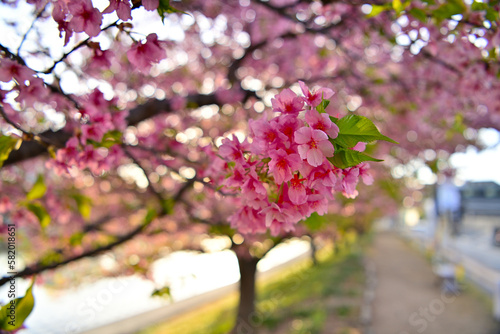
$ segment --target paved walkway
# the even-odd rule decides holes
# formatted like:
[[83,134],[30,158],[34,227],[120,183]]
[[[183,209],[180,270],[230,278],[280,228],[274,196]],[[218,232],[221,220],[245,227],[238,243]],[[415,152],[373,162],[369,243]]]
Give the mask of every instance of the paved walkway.
[[500,334],[500,324],[493,319],[492,314],[485,301],[479,299],[475,294],[470,292],[444,293],[439,285],[430,265],[423,256],[409,246],[405,240],[389,232],[380,232],[375,237],[374,243],[368,254],[368,262],[374,264],[376,278],[375,295],[372,305],[372,317],[370,334],[493,334]]

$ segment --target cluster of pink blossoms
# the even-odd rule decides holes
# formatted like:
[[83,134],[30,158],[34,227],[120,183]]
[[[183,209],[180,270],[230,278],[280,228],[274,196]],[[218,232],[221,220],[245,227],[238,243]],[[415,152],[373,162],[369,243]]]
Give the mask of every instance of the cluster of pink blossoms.
[[104,170],[108,170],[118,162],[122,156],[122,152],[119,145],[113,145],[107,148],[100,146],[105,134],[115,131],[121,136],[127,125],[126,118],[128,111],[117,111],[111,112],[116,102],[116,99],[109,101],[104,98],[103,93],[96,89],[80,102],[82,107],[79,111],[78,116],[81,124],[78,136],[73,137],[67,141],[64,148],[57,150],[55,159],[47,161],[49,168],[53,168],[58,174],[66,174],[72,166],[76,166],[80,169],[89,168],[94,174],[98,175]]
[[[115,12],[120,19],[124,21],[131,20],[131,16],[132,4],[130,0],[110,0],[109,6],[101,13],[93,4],[91,0],[51,0],[53,6],[52,17],[58,23],[58,27],[61,35],[65,32],[65,45],[74,33],[84,32],[92,38],[100,34],[103,15]],[[144,8],[149,11],[158,9],[159,4],[159,0],[142,0],[141,3]],[[36,5],[37,9],[45,6],[48,0],[28,0],[29,3]]]
[[[236,137],[223,139],[218,153],[225,161],[227,176],[222,182],[224,192],[238,192],[240,202],[239,209],[228,218],[232,227],[243,233],[264,233],[269,228],[272,235],[278,235],[281,231],[288,232],[294,229],[295,224],[316,212],[322,216],[328,209],[328,201],[333,199],[334,192],[340,191],[349,198],[357,195],[356,186],[360,177],[369,185],[373,181],[366,163],[343,169],[335,167],[328,159],[335,155],[333,141],[338,135],[339,129],[327,113],[318,111],[316,107],[335,93],[331,89],[324,88],[311,92],[303,82],[299,83],[304,96],[297,96],[291,89],[286,89],[272,99],[272,110],[278,114],[269,121],[265,118],[249,122],[251,140],[239,141]],[[352,149],[364,150],[365,145],[360,143]]]

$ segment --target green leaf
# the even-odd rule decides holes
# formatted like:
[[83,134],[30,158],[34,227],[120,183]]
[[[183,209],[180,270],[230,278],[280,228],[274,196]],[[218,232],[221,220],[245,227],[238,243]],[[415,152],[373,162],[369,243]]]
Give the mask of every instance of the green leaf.
[[157,213],[155,209],[151,208],[149,208],[144,219],[144,224],[149,224],[157,217]]
[[369,18],[377,16],[383,12],[391,9],[391,7],[389,7],[386,5],[371,5],[371,12],[365,16],[368,18]]
[[316,231],[320,230],[323,226],[327,225],[331,222],[328,218],[324,216],[320,216],[318,213],[314,212],[308,218],[303,221],[303,222],[308,228],[308,230],[312,231]]
[[395,11],[398,16],[399,16],[404,9],[409,5],[409,2],[405,2],[404,4],[401,0],[393,0],[392,3],[392,7]]
[[187,14],[186,12],[179,10],[175,8],[170,5],[170,0],[160,0],[159,3],[158,10],[157,8],[158,13],[162,19],[163,22],[165,18],[165,14],[178,13]]
[[102,147],[109,148],[114,145],[118,144],[122,144],[122,136],[123,136],[122,132],[121,132],[117,130],[113,130],[106,133],[105,133],[101,142],[100,146]]
[[71,196],[75,201],[77,205],[78,210],[83,218],[88,219],[90,216],[92,208],[92,199],[88,197],[81,194],[75,194]]
[[217,224],[215,225],[211,225],[209,229],[209,233],[211,234],[220,235],[225,235],[231,237],[237,232],[227,224]]
[[169,286],[165,286],[165,287],[159,289],[155,289],[152,294],[151,296],[164,297],[169,297],[167,298],[171,299],[171,291]]
[[377,159],[369,156],[361,152],[355,150],[349,149],[340,149],[335,151],[334,156],[327,159],[336,167],[343,169],[350,167],[356,166],[362,162],[369,161],[374,161],[379,162],[384,160]]
[[478,11],[487,10],[489,8],[487,3],[474,1],[471,5],[471,10],[474,11]]
[[38,219],[42,228],[43,228],[47,227],[50,223],[51,222],[51,218],[46,209],[40,204],[35,202],[36,203],[26,203],[26,206],[28,210],[35,214],[35,215]]
[[462,0],[450,0],[442,5],[432,12],[432,16],[439,20],[448,19],[450,19],[453,15],[462,14],[467,10],[467,8]]
[[487,8],[485,18],[490,21],[494,22],[498,22],[500,17],[499,18],[499,14],[495,9],[491,8]]
[[338,137],[330,141],[345,148],[352,148],[359,142],[369,143],[378,140],[382,140],[397,144],[397,142],[386,136],[382,135],[370,119],[358,115],[350,114],[340,119],[332,118],[339,128],[339,132]]
[[26,199],[30,201],[35,200],[41,198],[46,194],[47,188],[44,182],[44,180],[43,175],[40,174],[35,182],[33,186],[26,196]]
[[488,53],[488,57],[492,60],[496,60],[498,56],[498,52],[496,48],[492,48]]
[[316,107],[316,110],[320,113],[326,113],[326,109],[330,102],[329,100],[326,100],[322,98],[322,102]]
[[8,159],[9,156],[11,151],[21,142],[21,139],[8,136],[1,135],[0,138],[0,167],[2,167],[4,161]]
[[117,130],[113,130],[105,133],[100,143],[94,140],[88,139],[87,138],[87,143],[92,145],[97,148],[100,147],[110,148],[114,145],[118,144],[122,144],[122,136],[123,136],[122,132],[121,132]]
[[418,8],[413,8],[408,11],[409,14],[418,20],[424,23],[427,21],[427,14],[422,10]]
[[51,250],[40,256],[38,261],[41,265],[46,266],[52,265],[52,264],[60,262],[64,260],[64,258],[60,251],[55,250]]
[[34,306],[34,298],[32,292],[33,287],[35,278],[34,277],[30,286],[27,290],[25,296],[15,299],[3,306],[0,310],[0,329],[11,331],[18,329],[21,327],[26,319],[30,314]]
[[72,234],[69,241],[71,246],[76,246],[81,245],[84,235],[84,233],[80,232],[79,232]]

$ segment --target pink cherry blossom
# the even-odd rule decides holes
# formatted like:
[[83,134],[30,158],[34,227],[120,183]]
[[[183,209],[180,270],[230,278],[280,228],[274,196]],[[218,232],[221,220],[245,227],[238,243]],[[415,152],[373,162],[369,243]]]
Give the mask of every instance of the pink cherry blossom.
[[245,181],[247,180],[246,176],[246,172],[244,168],[243,168],[241,164],[237,163],[235,167],[233,168],[232,173],[230,176],[223,181],[223,185],[230,187],[238,187],[242,186]]
[[46,163],[49,167],[54,169],[58,175],[64,174],[68,174],[69,168],[78,164],[80,154],[79,149],[79,140],[75,137],[71,137],[66,143],[65,148],[57,150],[55,160],[50,160]]
[[308,182],[308,186],[324,196],[325,197],[332,198],[333,194],[331,189],[335,188],[338,178],[332,169],[328,168],[323,164],[311,170],[307,177]]
[[110,4],[109,5],[103,12],[104,13],[111,13],[115,11],[120,19],[124,21],[130,20],[132,18],[131,15],[131,5],[129,0],[110,0]]
[[282,117],[279,117],[278,122],[277,128],[282,134],[286,136],[288,144],[289,143],[294,143],[294,135],[295,131],[304,125],[303,121],[298,119],[296,116],[292,115],[282,115]]
[[103,156],[99,154],[97,150],[91,145],[86,145],[83,151],[79,153],[78,161],[80,169],[89,168],[92,172],[96,174],[100,173],[101,169],[101,163],[103,159]]
[[343,174],[344,176],[342,182],[342,187],[344,196],[348,198],[353,198],[357,197],[358,193],[357,189],[356,191],[356,186],[358,182],[359,178],[359,169],[355,167],[351,167],[343,170]]
[[91,64],[93,66],[104,69],[109,69],[111,66],[111,59],[114,55],[112,51],[110,50],[102,50],[98,47],[97,47],[93,49],[94,53]]
[[306,202],[307,200],[306,188],[302,183],[303,179],[299,179],[298,174],[295,174],[293,178],[291,180],[290,185],[288,190],[288,194],[290,201],[294,204],[302,204]]
[[142,0],[142,4],[145,9],[149,11],[152,11],[157,9],[159,5],[159,0]]
[[237,229],[240,233],[244,234],[248,234],[263,233],[266,231],[265,216],[258,210],[251,208],[247,206],[244,206],[228,218],[228,220],[230,223],[231,227]]
[[284,89],[283,91],[274,97],[271,101],[273,110],[277,112],[280,112],[284,114],[297,114],[304,109],[304,103],[302,99],[295,94],[291,89]]
[[265,215],[266,219],[266,225],[269,229],[272,236],[276,236],[283,232],[289,232],[294,230],[296,224],[300,219],[304,217],[297,209],[297,206],[287,202],[280,205],[272,203],[261,211]]
[[245,162],[243,154],[246,149],[247,151],[247,146],[248,146],[246,142],[240,143],[237,137],[233,135],[232,139],[224,138],[220,147],[219,148],[219,153],[223,158],[227,158],[231,161],[238,162],[244,164]]
[[93,140],[100,143],[104,135],[107,131],[104,127],[99,124],[91,124],[89,125],[85,124],[81,126],[82,134],[81,138],[83,143],[86,143],[88,139]]
[[73,15],[69,23],[68,27],[75,32],[83,32],[87,33],[90,37],[94,37],[98,35],[101,31],[102,15],[100,11],[96,8],[94,8],[92,2],[89,0],[73,0],[67,4],[69,12]]
[[337,138],[339,132],[339,128],[336,124],[332,122],[329,115],[325,113],[319,113],[316,109],[312,109],[307,111],[305,115],[305,119],[311,128],[323,131],[328,134],[331,139]]
[[50,93],[45,85],[43,80],[39,78],[32,77],[28,85],[19,85],[19,94],[16,98],[16,102],[17,101],[25,106],[33,106],[37,102],[41,102],[45,101],[48,97]]
[[127,55],[129,60],[136,68],[139,72],[147,73],[153,64],[158,62],[166,57],[166,52],[160,44],[157,34],[153,33],[148,35],[145,42],[143,44],[142,42],[136,43],[127,51]]
[[362,163],[357,166],[359,170],[359,178],[360,176],[364,184],[369,185],[373,184],[374,180],[372,175],[370,171],[370,165],[367,163]]
[[279,149],[269,153],[271,160],[269,163],[269,171],[273,174],[275,182],[278,184],[291,180],[293,176],[293,171],[297,170],[301,164],[301,160],[298,154],[293,153],[288,155],[284,149]]
[[62,33],[65,32],[65,41],[64,45],[67,45],[74,31],[69,27],[69,22],[66,21],[66,17],[68,16],[69,12],[67,4],[65,1],[57,1],[53,3],[52,16],[55,22],[57,22],[60,33],[60,37],[62,37]]
[[362,152],[366,149],[366,143],[362,142],[358,142],[355,146],[350,149],[352,149],[357,151]]
[[315,91],[316,92],[311,92],[304,82],[303,81],[299,81],[299,83],[301,90],[305,97],[303,99],[307,104],[314,108],[319,105],[322,101],[322,99],[328,100],[330,97],[334,95],[334,91],[328,88],[321,88]]
[[241,192],[244,197],[244,202],[249,206],[255,209],[261,208],[267,205],[267,191],[262,182],[258,178],[258,176],[255,171],[255,167],[251,167],[248,174],[246,180],[241,187]]
[[308,196],[307,202],[307,206],[309,209],[309,215],[313,213],[314,212],[318,213],[319,215],[323,215],[327,213],[328,211],[328,199],[320,194],[313,194]]
[[12,79],[16,80],[20,83],[24,84],[25,81],[33,79],[33,76],[35,72],[27,67],[22,65],[15,61],[5,58],[0,59],[0,81],[4,82],[8,82]]
[[39,11],[44,8],[47,4],[48,0],[27,0],[27,3],[35,5],[36,10]]
[[0,214],[4,214],[11,210],[13,207],[13,205],[9,198],[10,197],[4,196],[1,198],[0,199]]
[[325,157],[331,157],[334,153],[333,143],[329,142],[327,134],[320,130],[312,129],[308,127],[303,127],[296,131],[294,139],[297,144],[299,144],[298,149],[299,154],[302,159],[307,159],[307,162],[312,166],[318,166],[322,164]]
[[252,145],[253,151],[254,153],[259,154],[270,149],[278,147],[286,141],[287,137],[277,129],[277,122],[268,122],[265,118],[261,118],[260,120],[254,121],[249,122],[249,126],[254,136],[254,145]]

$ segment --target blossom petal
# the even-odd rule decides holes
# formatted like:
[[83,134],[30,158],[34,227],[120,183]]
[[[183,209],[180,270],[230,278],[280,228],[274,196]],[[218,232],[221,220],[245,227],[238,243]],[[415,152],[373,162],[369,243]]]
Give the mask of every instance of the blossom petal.
[[324,156],[320,149],[310,149],[307,153],[307,162],[311,165],[315,167],[316,167],[322,164],[324,157]]
[[298,146],[298,151],[301,159],[305,159],[307,158],[307,154],[309,149],[309,146],[307,144],[303,144]]
[[334,139],[337,138],[339,131],[339,130],[338,126],[334,123],[332,121],[331,125],[332,126],[328,129],[326,131],[330,138]]
[[307,127],[302,127],[295,132],[294,137],[296,143],[300,145],[300,144],[304,144],[308,143],[311,139],[312,135],[311,134],[311,129]]
[[295,182],[292,182],[292,186],[288,188],[288,194],[290,201],[294,204],[299,205],[305,203],[307,200],[306,190],[304,186],[303,185],[299,183],[295,184]]
[[328,88],[321,88],[315,93],[317,94],[324,99],[328,99],[334,95],[334,91]]
[[327,141],[322,141],[317,143],[318,148],[319,148],[324,155],[324,156],[329,157],[333,156],[334,152],[334,148],[331,142]]
[[323,141],[328,140],[328,136],[324,131],[315,129],[316,130],[312,130],[312,134],[311,134],[314,141],[318,142],[319,141]]

